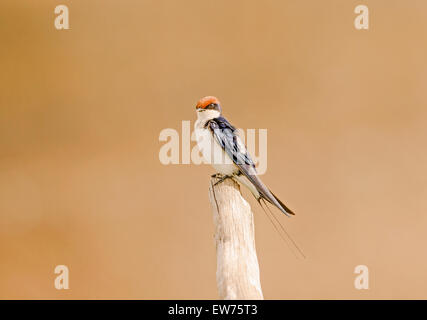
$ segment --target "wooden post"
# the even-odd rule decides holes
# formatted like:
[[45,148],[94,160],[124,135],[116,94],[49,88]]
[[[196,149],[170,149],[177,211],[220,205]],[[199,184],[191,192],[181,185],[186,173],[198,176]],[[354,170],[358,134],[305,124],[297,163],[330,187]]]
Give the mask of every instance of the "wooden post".
[[249,204],[242,197],[238,183],[229,178],[215,186],[214,185],[218,178],[212,178],[209,194],[215,228],[215,236],[217,259],[217,270],[216,277],[219,294],[220,299],[263,299],[260,281],[259,268],[255,245],[254,226],[253,215]]

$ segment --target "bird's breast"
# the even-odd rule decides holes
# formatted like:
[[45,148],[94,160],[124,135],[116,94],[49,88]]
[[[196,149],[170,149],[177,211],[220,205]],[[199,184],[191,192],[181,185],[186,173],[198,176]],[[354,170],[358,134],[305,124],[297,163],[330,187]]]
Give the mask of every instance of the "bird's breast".
[[197,140],[197,144],[199,149],[203,156],[206,162],[212,165],[217,172],[226,175],[231,175],[239,171],[237,167],[216,140],[214,136],[210,130],[196,125],[195,128],[195,135]]

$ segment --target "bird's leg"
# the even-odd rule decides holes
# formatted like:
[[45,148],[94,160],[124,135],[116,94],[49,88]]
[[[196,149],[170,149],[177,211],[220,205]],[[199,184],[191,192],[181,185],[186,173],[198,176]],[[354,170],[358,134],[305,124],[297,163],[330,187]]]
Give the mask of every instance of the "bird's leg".
[[216,174],[215,178],[219,178],[219,180],[212,186],[215,186],[220,183],[227,179],[228,178],[232,178],[231,176],[227,175]]

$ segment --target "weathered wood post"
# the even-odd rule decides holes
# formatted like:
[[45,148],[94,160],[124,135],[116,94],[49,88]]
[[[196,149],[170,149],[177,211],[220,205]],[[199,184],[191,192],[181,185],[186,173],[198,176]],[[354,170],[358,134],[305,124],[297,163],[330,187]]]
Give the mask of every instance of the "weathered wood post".
[[217,259],[217,270],[216,277],[219,294],[220,299],[263,299],[262,291],[260,281],[259,268],[255,245],[254,225],[253,216],[250,206],[242,197],[238,183],[231,179],[227,179],[215,186],[214,185],[218,180],[218,178],[212,178],[209,194],[215,228],[215,236]]

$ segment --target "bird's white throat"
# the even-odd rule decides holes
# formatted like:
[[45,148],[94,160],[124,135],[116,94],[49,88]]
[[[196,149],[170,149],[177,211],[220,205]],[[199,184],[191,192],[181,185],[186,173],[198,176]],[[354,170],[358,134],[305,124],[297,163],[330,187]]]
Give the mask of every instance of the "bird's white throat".
[[206,110],[202,111],[197,111],[197,115],[199,122],[203,123],[203,124],[210,120],[211,120],[220,116],[221,115],[219,111],[215,110]]

